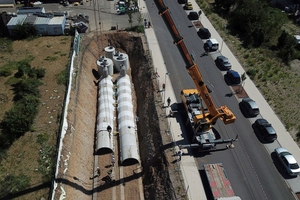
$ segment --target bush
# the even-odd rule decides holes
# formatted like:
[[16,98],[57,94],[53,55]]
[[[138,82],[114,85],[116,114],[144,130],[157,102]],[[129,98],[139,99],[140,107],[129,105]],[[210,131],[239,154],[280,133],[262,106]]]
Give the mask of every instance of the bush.
[[31,68],[28,74],[28,76],[32,78],[36,78],[40,79],[44,77],[45,75],[45,69],[43,68],[37,68],[33,67],[35,68]]
[[126,31],[130,31],[139,33],[143,33],[144,31],[144,26],[140,25],[136,25],[136,26],[126,28]]
[[25,132],[29,131],[38,112],[38,106],[40,101],[37,97],[30,95],[26,95],[26,96],[16,103],[15,106],[5,113],[3,120],[1,123],[2,129],[3,129],[3,133],[9,135],[10,139],[14,139],[19,137],[25,133]]
[[37,34],[37,30],[36,30],[35,26],[32,25],[28,23],[24,23],[22,24],[17,24],[15,29],[13,29],[14,37],[16,37],[18,39],[23,39],[34,36]]
[[256,75],[256,71],[253,69],[248,69],[247,73],[246,71],[247,75],[251,78],[249,79],[254,79]]
[[38,97],[39,97],[39,91],[38,87],[42,84],[40,80],[38,79],[30,78],[26,78],[28,79],[23,79],[19,82],[17,84],[13,85],[14,87],[15,95],[14,100],[16,101],[20,99],[21,99],[27,95],[32,95]]
[[69,67],[67,67],[67,68],[60,72],[61,73],[56,74],[57,84],[61,85],[62,84],[66,86],[67,86],[69,78]]
[[4,197],[4,199],[7,195],[16,193],[26,189],[30,186],[30,177],[27,176],[21,173],[20,175],[8,174],[2,179],[0,179],[0,189],[1,187],[0,193],[0,197]]
[[8,66],[3,66],[5,67],[1,67],[0,70],[0,76],[2,76],[6,77],[11,75],[12,73],[12,71],[10,67]]

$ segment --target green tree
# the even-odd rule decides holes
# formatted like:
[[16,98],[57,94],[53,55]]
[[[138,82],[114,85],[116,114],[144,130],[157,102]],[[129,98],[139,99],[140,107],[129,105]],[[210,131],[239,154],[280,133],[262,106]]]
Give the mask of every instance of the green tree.
[[24,39],[29,37],[36,36],[37,32],[36,28],[31,24],[29,23],[25,23],[21,24],[17,24],[15,29],[13,29],[14,38],[15,36],[18,39]]
[[270,7],[267,0],[263,1],[257,0],[238,0],[237,7],[234,11],[230,13],[229,20],[229,25],[238,32],[240,36],[246,44],[251,45],[258,47],[263,43],[271,40],[278,37],[278,32],[283,24],[287,18],[283,13],[274,8]]
[[9,135],[10,139],[13,140],[19,137],[25,133],[25,132],[29,131],[38,112],[39,99],[37,97],[30,95],[26,95],[23,99],[17,102],[14,107],[12,107],[9,111],[5,112],[5,114],[2,122],[1,123],[1,128],[2,126],[3,133]]
[[277,47],[279,48],[278,56],[286,63],[288,64],[293,58],[296,58],[296,50],[295,52],[296,42],[294,36],[287,33],[288,32],[283,31],[281,35],[278,39]]

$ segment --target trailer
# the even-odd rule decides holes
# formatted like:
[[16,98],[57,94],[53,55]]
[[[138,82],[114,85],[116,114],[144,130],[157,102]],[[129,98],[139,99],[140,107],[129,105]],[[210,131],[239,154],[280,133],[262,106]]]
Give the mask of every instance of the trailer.
[[226,172],[222,163],[216,163],[214,164],[203,164],[204,168],[209,184],[214,200],[241,200],[240,196],[235,196],[231,185]]

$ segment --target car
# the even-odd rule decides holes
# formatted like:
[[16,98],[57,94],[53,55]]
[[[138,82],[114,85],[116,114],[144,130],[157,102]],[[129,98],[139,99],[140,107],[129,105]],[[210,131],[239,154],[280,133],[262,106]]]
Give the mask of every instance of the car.
[[287,173],[292,176],[296,176],[300,173],[300,169],[298,164],[297,162],[291,153],[286,149],[282,147],[280,147],[275,149],[275,152],[280,161],[283,165],[284,166]]
[[185,2],[185,8],[188,10],[193,10],[193,6],[191,2],[187,2],[186,4]]
[[248,97],[243,99],[242,98],[241,104],[242,108],[252,117],[255,117],[260,114],[259,108],[258,107],[255,101]]
[[212,36],[211,35],[210,31],[206,28],[202,28],[204,27],[200,28],[198,31],[198,34],[201,39],[208,39]]
[[267,120],[263,119],[257,119],[255,122],[256,127],[259,129],[264,139],[271,142],[277,139],[277,135],[276,132],[272,126]]
[[180,4],[184,4],[187,3],[187,0],[178,0],[179,5]]
[[80,3],[76,2],[75,1],[74,6],[79,6],[79,4]]
[[191,20],[198,20],[199,18],[199,16],[197,12],[193,11],[189,13],[188,18]]
[[216,60],[216,62],[222,69],[229,70],[231,69],[231,64],[228,59],[227,57],[223,56],[218,56]]
[[69,4],[68,0],[67,2],[66,0],[63,4],[63,6],[68,6]]
[[205,50],[208,46],[209,50],[210,51],[217,51],[219,47],[219,44],[217,40],[213,38],[209,39],[205,42],[204,47]]
[[228,78],[232,84],[240,84],[241,80],[240,75],[238,74],[239,73],[233,70],[228,70],[226,74]]

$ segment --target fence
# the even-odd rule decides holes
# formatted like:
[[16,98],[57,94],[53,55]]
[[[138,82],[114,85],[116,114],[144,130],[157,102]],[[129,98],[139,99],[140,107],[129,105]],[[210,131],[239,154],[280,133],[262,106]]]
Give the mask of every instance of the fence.
[[56,158],[56,162],[54,168],[54,174],[51,182],[51,186],[50,190],[49,199],[54,199],[56,186],[57,186],[56,180],[58,172],[59,163],[60,163],[61,154],[62,146],[62,142],[66,133],[68,129],[67,117],[67,113],[71,88],[72,81],[73,63],[75,57],[75,53],[78,55],[79,48],[80,36],[76,30],[73,44],[72,49],[70,52],[70,60],[68,65],[69,69],[69,75],[68,82],[66,86],[66,91],[65,95],[62,115],[60,121],[60,129],[57,138],[57,144],[56,153],[57,151]]

